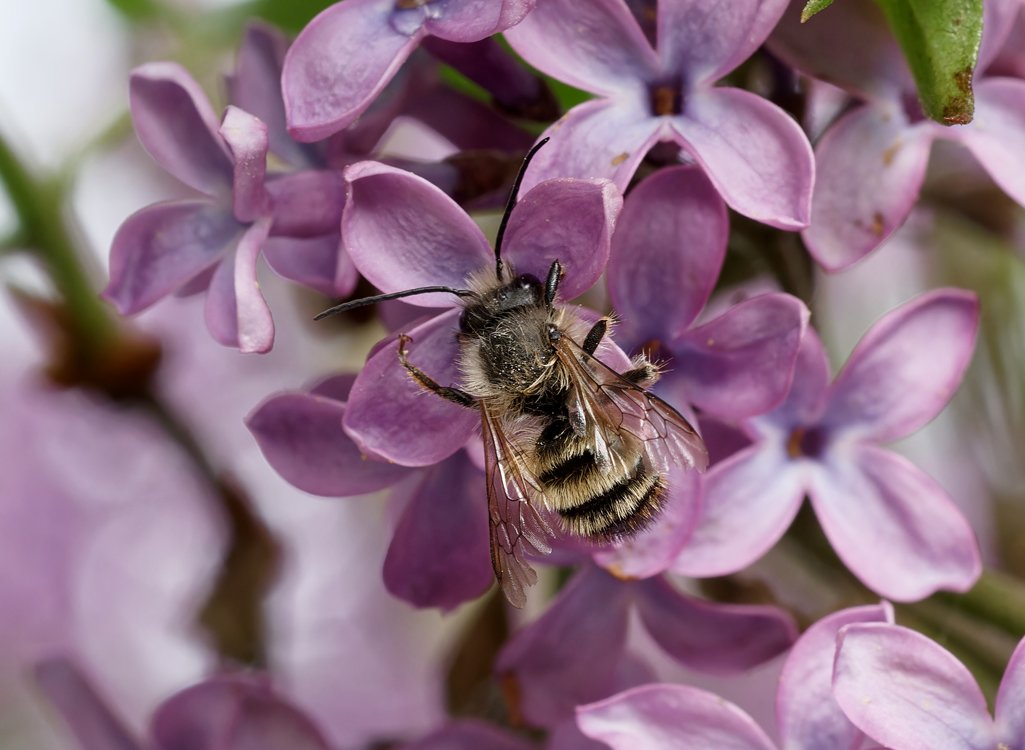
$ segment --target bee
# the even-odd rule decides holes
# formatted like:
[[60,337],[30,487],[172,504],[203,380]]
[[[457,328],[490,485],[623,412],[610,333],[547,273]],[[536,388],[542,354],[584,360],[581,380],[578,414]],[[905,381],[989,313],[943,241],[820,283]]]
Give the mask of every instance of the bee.
[[709,457],[701,437],[679,412],[647,389],[657,381],[660,370],[642,354],[632,360],[630,368],[620,373],[595,356],[611,325],[611,316],[588,325],[577,311],[556,302],[563,269],[555,258],[543,282],[532,274],[515,274],[501,259],[502,240],[525,170],[545,139],[528,152],[512,188],[495,242],[495,266],[470,277],[466,289],[432,286],[353,300],[321,312],[316,319],[382,301],[431,292],[454,293],[463,303],[458,332],[461,385],[441,385],[407,358],[408,335],[398,336],[398,360],[415,382],[428,391],[480,414],[490,526],[491,559],[498,582],[511,605],[523,607],[527,588],[538,580],[528,558],[549,554],[554,533],[547,519],[556,516],[567,533],[603,544],[631,536],[652,525],[667,501],[667,474],[674,465],[704,471]]

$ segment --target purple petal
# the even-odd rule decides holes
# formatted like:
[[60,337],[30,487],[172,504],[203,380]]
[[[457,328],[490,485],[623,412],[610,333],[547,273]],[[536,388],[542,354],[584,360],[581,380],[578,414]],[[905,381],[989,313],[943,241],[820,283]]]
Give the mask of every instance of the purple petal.
[[[345,428],[364,452],[405,466],[424,466],[436,463],[456,452],[470,439],[480,420],[477,410],[459,406],[425,390],[416,383],[399,363],[396,343],[390,342],[370,357],[353,386],[344,420]],[[459,349],[456,337],[456,323],[460,310],[455,309],[432,318],[408,333],[412,339],[407,346],[409,360],[442,385],[458,383],[459,373],[456,363]]]
[[816,151],[817,182],[812,204],[812,224],[801,234],[809,250],[824,268],[833,271],[849,266],[876,248],[904,222],[917,199],[924,178],[934,129],[927,123],[917,127],[911,126],[900,108],[891,101],[863,106],[849,113],[832,126],[818,143]]
[[142,745],[133,739],[122,723],[74,663],[62,656],[45,660],[35,668],[36,680],[44,695],[57,710],[71,731],[81,750],[142,750]]
[[417,483],[396,491],[396,495],[409,498],[389,546],[383,569],[383,580],[391,594],[417,607],[437,607],[448,611],[483,594],[495,580],[490,558],[489,526],[484,474],[461,452],[428,469]]
[[261,678],[248,675],[215,677],[174,695],[159,708],[152,721],[152,736],[161,750],[275,750],[288,747],[297,750],[328,750],[327,742],[309,718],[274,694]]
[[271,237],[264,245],[264,258],[273,270],[280,275],[317,291],[326,296],[344,298],[351,295],[358,281],[359,275],[351,259],[342,246],[338,234],[304,239],[280,237]]
[[897,601],[918,601],[939,589],[966,591],[976,582],[981,570],[979,551],[972,529],[942,488],[903,456],[871,445],[847,445],[842,456],[835,456],[822,470],[814,474],[809,494],[822,528],[834,549],[850,570],[869,587],[881,595]]
[[[394,292],[422,286],[439,285],[464,288],[468,276],[494,263],[492,250],[480,229],[454,201],[426,180],[398,169],[374,162],[362,162],[347,168],[348,194],[343,216],[343,240],[356,266],[365,277],[384,292]],[[439,293],[414,296],[408,299],[409,304],[431,307],[449,307],[455,302],[452,295]]]
[[788,461],[779,444],[760,444],[746,448],[714,466],[704,477],[704,501],[700,518],[692,535],[679,554],[673,566],[674,572],[693,577],[705,577],[730,574],[742,569],[758,559],[780,539],[793,520],[803,501],[804,493],[804,472],[796,465]]
[[777,106],[751,92],[730,88],[714,88],[690,92],[685,102],[683,114],[672,119],[673,126],[686,143],[685,147],[701,165],[728,205],[746,216],[781,229],[793,230],[808,226],[815,168],[811,146],[798,124]]
[[593,566],[588,566],[578,572],[538,621],[515,633],[499,654],[497,669],[498,674],[513,672],[520,687],[524,714],[531,722],[543,726],[553,726],[573,713],[575,706],[607,696],[615,690],[615,666],[624,647],[631,585],[620,582]]
[[[659,120],[650,116],[639,95],[609,100],[589,101],[575,107],[544,132],[552,140],[538,152],[525,176],[522,189],[528,190],[545,180],[563,177],[611,179],[620,190],[625,190],[632,176],[648,151],[663,135]],[[673,135],[666,132],[665,137],[669,138]]]
[[848,624],[863,622],[893,622],[893,606],[884,604],[851,608],[834,613],[812,625],[798,640],[787,657],[780,679],[777,697],[777,722],[782,746],[789,748],[856,748],[863,735],[844,715],[833,698],[832,678],[838,631]]
[[850,624],[840,633],[833,682],[835,698],[849,719],[873,739],[896,750],[934,750],[938,748],[972,750],[998,747],[983,694],[969,672],[953,655],[925,636],[906,628],[889,624]]
[[341,173],[335,170],[306,170],[273,178],[266,186],[272,198],[274,218],[272,234],[298,237],[312,237],[339,232],[341,218],[345,201],[345,184]]
[[228,151],[218,133],[221,124],[201,89],[184,68],[175,63],[155,62],[141,66],[133,71],[130,81],[130,105],[133,123],[137,134],[147,151],[160,166],[185,184],[211,196],[227,193],[232,185],[232,166]]
[[431,34],[450,41],[466,43],[479,41],[503,31],[512,26],[521,22],[525,15],[533,8],[535,0],[443,0],[435,3],[438,8],[437,16],[428,15],[424,23],[426,30]]
[[[1015,44],[1012,35],[1021,5],[1020,0],[991,0],[983,5],[983,31],[976,64],[976,71],[985,71],[998,55],[1006,43],[1010,46]],[[974,85],[983,82],[976,79]],[[1013,41],[1008,42],[1009,38]]]
[[975,116],[970,125],[958,129],[953,135],[960,135],[960,139],[1004,192],[1019,204],[1025,206],[1025,81],[1008,78],[988,78],[980,81],[974,86],[975,100]]
[[740,419],[763,413],[776,406],[784,399],[792,381],[799,348],[807,326],[809,311],[801,301],[787,294],[765,294],[744,301],[732,307],[723,315],[688,332],[668,346],[674,351],[676,374],[684,379],[689,400],[699,408],[726,419]]
[[228,106],[219,133],[230,150],[234,163],[234,172],[232,198],[234,216],[241,222],[250,222],[267,213],[270,206],[270,198],[264,185],[268,144],[267,126],[254,116],[233,106]]
[[273,346],[274,328],[269,308],[260,291],[256,273],[256,262],[270,226],[270,219],[262,219],[246,230],[240,239],[234,255],[225,258],[217,269],[211,282],[206,300],[205,317],[209,329],[215,340],[226,346],[238,347],[242,353],[264,353]]
[[410,35],[397,32],[390,22],[394,7],[394,0],[347,0],[328,7],[306,26],[290,48],[284,62],[282,86],[289,131],[299,141],[314,141],[323,139],[354,121],[374,100],[419,42],[425,32],[420,28]]
[[623,203],[622,195],[612,183],[604,180],[555,179],[539,184],[520,199],[511,215],[504,241],[503,257],[510,261],[518,273],[531,273],[540,279],[545,279],[552,262],[558,259],[566,275],[559,288],[560,299],[573,299],[591,287],[603,273],[608,259],[613,228]]
[[664,69],[684,72],[689,84],[712,83],[728,73],[749,57],[764,42],[787,6],[788,0],[743,0],[726,3],[709,3],[702,0],[658,0],[658,52]]
[[972,356],[979,320],[979,302],[973,293],[947,288],[924,294],[892,311],[874,325],[859,342],[833,384],[823,421],[851,431],[861,438],[879,442],[888,442],[910,434],[934,418],[950,400],[959,385]]
[[654,51],[648,43],[636,21],[622,0],[593,0],[583,3],[572,0],[540,0],[536,8],[519,25],[504,34],[513,48],[530,64],[547,74],[574,87],[599,94],[609,95],[626,90],[639,90],[658,73],[658,63]]
[[[494,149],[514,152],[518,151],[525,152],[533,141],[532,137],[486,103],[474,99],[454,90],[449,86],[440,82],[423,92],[401,110],[403,115],[416,119],[461,150]],[[517,69],[523,73],[529,75],[517,62]]]
[[1009,661],[996,698],[995,716],[997,731],[1008,744],[1016,739],[1025,737],[1025,639],[1021,639]]
[[202,201],[183,201],[149,206],[133,214],[122,224],[113,240],[110,259],[110,282],[103,295],[123,314],[133,314],[148,307],[213,266],[244,229],[227,211]]
[[615,750],[651,750],[655,748],[705,748],[719,750],[775,750],[775,745],[755,722],[737,706],[713,694],[685,685],[653,684],[626,691],[601,702],[580,706],[577,710],[577,723],[585,735],[605,743]]
[[747,670],[776,656],[787,649],[796,639],[796,628],[792,620],[780,610],[768,606],[726,605],[703,601],[681,594],[662,576],[634,583],[637,592],[636,601],[641,618],[649,634],[668,655],[689,668],[711,674],[730,674]]
[[492,725],[470,719],[459,719],[448,724],[443,728],[415,742],[401,746],[401,750],[531,750],[535,746],[516,735],[500,730]]
[[346,405],[342,402],[323,396],[302,392],[288,392],[271,396],[246,417],[246,424],[254,436],[265,458],[279,474],[296,487],[316,495],[342,497],[364,494],[394,484],[409,472],[404,467],[372,460],[363,455],[341,427]]
[[623,320],[615,335],[627,350],[635,350],[654,340],[665,343],[674,340],[688,328],[708,300],[722,267],[729,229],[725,205],[705,175],[696,168],[680,167],[660,170],[633,189],[617,225],[607,274],[609,293],[613,307]]
[[749,421],[752,431],[759,434],[786,438],[790,436],[795,428],[801,428],[819,421],[827,402],[831,373],[830,364],[820,338],[813,328],[808,327],[800,344],[789,393],[783,403],[772,412]]

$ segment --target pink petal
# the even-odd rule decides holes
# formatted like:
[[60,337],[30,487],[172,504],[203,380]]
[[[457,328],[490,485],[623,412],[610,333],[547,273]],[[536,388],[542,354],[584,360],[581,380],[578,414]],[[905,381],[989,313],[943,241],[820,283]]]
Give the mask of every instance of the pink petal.
[[436,17],[428,15],[424,23],[425,29],[431,34],[450,41],[466,43],[479,41],[505,30],[521,21],[534,6],[536,0],[444,0],[435,4],[440,8]]
[[276,176],[265,185],[272,199],[274,223],[272,229],[272,234],[304,238],[339,233],[346,189],[341,171],[312,169]]
[[658,51],[664,70],[684,71],[689,84],[712,83],[728,73],[749,57],[766,39],[787,6],[788,0],[737,0],[727,3],[709,3],[702,0],[659,0],[657,5],[658,21]]
[[597,703],[580,706],[577,710],[577,723],[585,735],[605,743],[614,750],[650,750],[666,748],[696,748],[722,750],[775,750],[775,745],[749,716],[733,704],[713,694],[685,685],[651,684],[629,690]]
[[711,674],[730,674],[745,671],[778,655],[789,647],[796,638],[796,628],[792,620],[780,610],[768,606],[726,605],[703,601],[680,593],[663,577],[654,577],[635,583],[637,607],[645,627],[657,644],[671,657],[689,668]]
[[374,491],[395,483],[409,472],[404,467],[372,460],[363,455],[341,427],[346,404],[328,397],[302,392],[287,392],[271,396],[252,411],[245,421],[269,464],[291,484],[311,494],[335,497],[346,497]]
[[851,444],[843,447],[844,457],[835,456],[813,476],[809,493],[821,525],[832,546],[851,572],[877,593],[895,601],[917,601],[940,589],[964,592],[976,582],[981,570],[979,551],[972,529],[942,488],[904,457],[876,446]]
[[832,126],[818,143],[816,150],[817,184],[812,203],[812,223],[802,234],[809,251],[824,268],[833,272],[849,266],[876,248],[904,222],[917,199],[925,174],[934,129],[927,123],[917,127],[911,126],[897,104],[888,101],[864,106],[849,113]]
[[234,243],[244,228],[226,211],[201,200],[168,203],[159,203],[142,209],[126,219],[113,239],[110,260],[110,282],[103,295],[127,316],[145,309],[213,266]]
[[419,28],[409,35],[396,31],[390,22],[394,9],[394,0],[347,0],[330,6],[316,17],[304,28],[287,53],[282,74],[282,86],[289,131],[299,141],[314,141],[323,139],[354,121],[374,100],[419,42],[425,32]]
[[268,146],[267,126],[256,117],[233,106],[228,106],[219,132],[231,153],[234,163],[234,172],[232,198],[234,216],[241,222],[249,222],[267,213],[270,207],[270,199],[264,184]]
[[438,607],[446,612],[483,594],[495,582],[490,556],[488,509],[485,491],[485,475],[462,454],[458,453],[445,461],[427,469],[415,484],[397,489],[395,494],[408,500],[391,541],[383,567],[383,580],[391,594],[417,607]]
[[997,732],[1008,746],[1013,742],[1025,737],[1025,638],[1016,647],[1009,661],[997,695],[995,713]]
[[881,442],[888,442],[909,435],[934,418],[947,404],[960,384],[973,353],[979,318],[979,302],[972,292],[948,288],[924,294],[892,311],[874,325],[859,342],[833,384],[823,421],[849,429],[860,438]]
[[[416,383],[399,363],[396,342],[392,339],[371,356],[361,371],[353,387],[344,420],[345,428],[364,452],[406,466],[424,466],[436,463],[456,452],[471,438],[480,421],[479,411],[459,406],[425,390]],[[430,319],[408,332],[412,339],[407,346],[409,360],[442,385],[453,385],[459,383],[459,372],[456,364],[459,348],[456,338],[458,309],[454,309]]]
[[831,368],[824,348],[818,335],[813,328],[808,327],[801,341],[790,390],[785,400],[773,412],[754,418],[748,422],[749,429],[759,435],[788,439],[794,429],[812,425],[820,421],[826,404],[831,377]]
[[616,228],[607,276],[612,306],[624,322],[616,329],[617,340],[628,349],[634,350],[653,340],[665,343],[674,340],[688,328],[708,300],[724,261],[729,228],[725,205],[705,175],[696,168],[676,167],[658,171],[633,188]]
[[533,750],[534,745],[516,735],[500,730],[492,725],[473,719],[459,719],[451,722],[441,729],[415,742],[402,746],[402,750]]
[[840,633],[833,682],[835,698],[849,719],[873,739],[895,750],[978,750],[998,747],[983,695],[970,673],[953,655],[925,636],[906,628],[889,624],[850,624]]
[[887,602],[879,605],[848,608],[832,614],[815,623],[802,634],[786,659],[780,679],[777,697],[777,723],[782,746],[789,748],[857,748],[863,734],[846,718],[833,698],[832,678],[838,631],[846,625],[862,622],[893,622],[893,608]]
[[264,257],[270,267],[280,275],[317,291],[328,297],[345,298],[352,294],[358,281],[359,275],[351,259],[342,246],[338,234],[303,239],[283,237],[270,237],[264,245]]
[[[454,201],[426,180],[399,169],[374,162],[362,162],[347,168],[348,195],[343,215],[343,240],[356,266],[365,277],[385,293],[425,286],[444,285],[464,289],[469,275],[494,264],[493,252],[480,229]],[[452,295],[438,293],[409,297],[407,303],[426,307],[451,307],[456,300]]]
[[959,138],[973,154],[1000,188],[1019,204],[1025,206],[1025,81],[1009,78],[984,78],[975,85],[975,116],[972,123],[949,134]]
[[804,473],[798,465],[788,461],[781,444],[774,442],[750,446],[716,465],[704,476],[704,500],[701,515],[691,537],[680,552],[673,566],[674,572],[693,577],[705,577],[730,574],[742,569],[761,557],[779,540],[792,522],[804,499]]
[[518,25],[505,33],[505,37],[516,52],[532,65],[547,74],[574,87],[600,94],[609,95],[626,90],[639,90],[658,73],[658,63],[655,54],[623,0],[590,0],[585,3],[572,0],[540,0],[534,10]]
[[746,216],[782,229],[793,230],[808,226],[815,169],[811,147],[799,125],[777,106],[749,92],[730,88],[713,88],[693,91],[687,95],[682,115],[672,118],[673,127],[685,142],[685,148],[701,165],[728,205]]
[[256,273],[256,262],[270,227],[270,218],[260,220],[245,231],[239,241],[234,255],[224,259],[216,271],[209,287],[205,311],[207,325],[215,340],[226,346],[238,347],[242,353],[265,353],[273,346],[274,328],[269,308],[260,291]]
[[559,260],[566,275],[559,287],[559,296],[562,301],[573,299],[591,287],[603,273],[608,259],[613,229],[623,202],[622,195],[612,183],[605,180],[556,179],[543,182],[521,197],[510,218],[504,242],[503,257],[510,262],[518,273],[530,273],[544,281],[553,260]]
[[147,151],[161,167],[190,187],[212,196],[226,193],[232,185],[232,167],[227,148],[218,134],[220,124],[204,93],[185,69],[176,63],[154,62],[136,68],[130,78],[130,105],[133,123],[137,134]]

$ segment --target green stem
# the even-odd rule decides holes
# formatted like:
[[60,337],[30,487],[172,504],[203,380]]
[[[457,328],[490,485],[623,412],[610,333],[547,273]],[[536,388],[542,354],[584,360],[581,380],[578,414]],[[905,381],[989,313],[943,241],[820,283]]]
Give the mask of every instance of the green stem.
[[974,615],[978,619],[982,619],[999,627],[1015,638],[1020,638],[1025,631],[1025,582],[1001,572],[985,569],[974,587],[966,593],[958,595],[945,593],[938,594],[936,598],[950,608]]

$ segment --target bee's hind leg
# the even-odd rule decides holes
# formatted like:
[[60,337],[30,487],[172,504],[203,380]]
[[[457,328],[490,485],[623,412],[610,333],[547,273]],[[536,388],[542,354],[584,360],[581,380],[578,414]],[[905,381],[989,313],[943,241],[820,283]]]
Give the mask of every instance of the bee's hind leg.
[[400,334],[398,339],[399,345],[398,353],[400,362],[414,380],[422,387],[452,402],[468,408],[477,408],[477,399],[470,394],[457,388],[440,385],[424,372],[408,361],[406,347],[406,343],[412,339],[404,334]]
[[634,358],[632,362],[633,366],[631,369],[621,373],[621,377],[639,387],[644,388],[648,388],[657,382],[661,374],[659,367],[647,359],[645,355],[641,354]]

